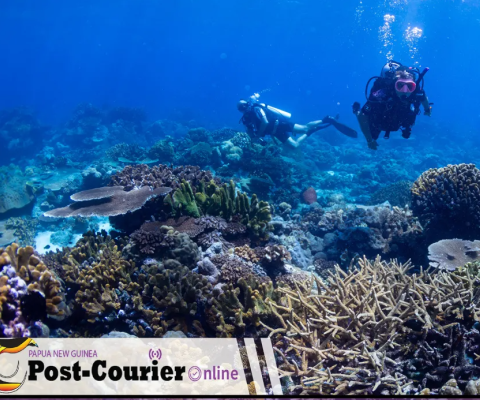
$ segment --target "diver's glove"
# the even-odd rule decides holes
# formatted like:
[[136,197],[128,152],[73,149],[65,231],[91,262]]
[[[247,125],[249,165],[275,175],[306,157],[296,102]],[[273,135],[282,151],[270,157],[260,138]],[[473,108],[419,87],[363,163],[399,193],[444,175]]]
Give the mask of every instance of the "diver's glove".
[[429,116],[430,118],[432,111],[432,107],[430,106],[429,108],[424,111],[424,115]]
[[373,150],[377,150],[378,146],[378,144],[375,140],[371,139],[373,140],[367,141],[368,145],[369,148]]

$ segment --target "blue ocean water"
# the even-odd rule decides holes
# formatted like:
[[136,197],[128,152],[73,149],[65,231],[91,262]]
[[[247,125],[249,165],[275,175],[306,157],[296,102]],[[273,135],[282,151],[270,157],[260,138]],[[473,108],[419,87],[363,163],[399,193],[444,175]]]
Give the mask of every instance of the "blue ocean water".
[[477,0],[349,0],[341,3],[331,0],[233,0],[127,1],[5,1],[1,3],[0,24],[0,47],[2,58],[0,69],[0,108],[27,106],[34,110],[42,122],[50,124],[65,123],[78,103],[87,102],[97,105],[143,107],[150,118],[193,119],[216,126],[235,125],[239,115],[234,105],[238,99],[266,89],[263,100],[292,112],[296,120],[305,122],[338,112],[346,123],[356,124],[349,106],[356,100],[363,101],[365,82],[378,72],[389,56],[406,64],[432,68],[427,76],[425,89],[435,106],[432,120],[419,119],[418,139],[429,140],[433,132],[451,132],[456,141],[473,138],[478,134],[480,113],[477,100],[480,77],[476,70],[480,60],[478,41],[480,37],[480,6]]

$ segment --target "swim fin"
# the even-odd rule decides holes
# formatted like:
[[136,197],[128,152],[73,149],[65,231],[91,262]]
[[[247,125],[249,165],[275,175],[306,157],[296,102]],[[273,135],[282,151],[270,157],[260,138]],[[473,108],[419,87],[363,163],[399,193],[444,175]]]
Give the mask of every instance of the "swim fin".
[[353,138],[357,138],[358,136],[357,132],[353,129],[341,123],[336,120],[332,120],[331,123],[338,131],[347,136]]
[[353,138],[357,138],[358,136],[357,132],[351,128],[339,122],[338,123],[339,115],[338,113],[335,118],[328,116],[325,117],[321,120],[324,121],[330,125],[333,125],[338,131],[347,136]]

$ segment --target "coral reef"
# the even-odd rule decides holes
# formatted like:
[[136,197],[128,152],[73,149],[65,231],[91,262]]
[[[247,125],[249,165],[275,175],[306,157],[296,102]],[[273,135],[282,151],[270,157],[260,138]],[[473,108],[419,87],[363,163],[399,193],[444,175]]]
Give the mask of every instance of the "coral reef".
[[48,217],[65,218],[77,216],[81,217],[104,216],[114,216],[123,215],[141,209],[144,204],[149,200],[154,197],[167,194],[172,190],[169,188],[159,187],[152,190],[147,186],[135,190],[125,191],[123,187],[119,186],[112,186],[88,190],[72,195],[71,199],[77,202],[66,207],[47,211],[44,215]]
[[381,204],[388,201],[390,205],[400,207],[411,206],[411,189],[414,182],[406,181],[400,181],[389,185],[379,190],[372,194],[369,204],[374,205]]
[[12,217],[5,221],[5,229],[13,231],[13,234],[21,246],[33,246],[34,244],[38,226],[38,222],[36,219],[28,218]]
[[167,139],[160,140],[155,143],[148,151],[148,156],[152,159],[158,160],[162,163],[172,162],[175,156],[175,149],[173,145],[170,137],[165,138]]
[[312,187],[310,187],[303,192],[302,195],[303,200],[308,204],[311,204],[317,202],[317,194],[314,188]]
[[214,179],[210,171],[202,171],[199,167],[189,166],[171,168],[165,165],[158,165],[151,168],[146,165],[137,165],[133,166],[127,166],[120,172],[111,177],[110,186],[123,186],[128,191],[137,188],[148,186],[154,189],[161,187],[170,187],[177,190],[183,180],[189,182],[193,187],[197,187],[201,181],[209,182]]
[[28,182],[29,177],[22,172],[16,165],[11,165],[8,167],[0,167],[0,215],[7,215],[32,205],[35,198],[33,185]]
[[[2,324],[3,335],[8,336],[29,335],[27,325],[48,317],[62,320],[71,313],[65,302],[65,293],[61,283],[40,259],[34,255],[34,250],[31,246],[20,247],[15,243],[0,251],[0,308],[1,312],[0,317]],[[11,331],[18,325],[23,327],[20,332]]]
[[457,239],[452,239],[448,240],[444,240],[431,244],[428,248],[429,254],[430,266],[441,269],[453,271],[469,263],[480,260],[480,241],[473,241],[473,242]]
[[[419,276],[406,274],[411,265],[387,264],[378,258],[373,262],[361,259],[358,267],[347,273],[337,268],[327,284],[315,278],[317,289],[308,283],[296,285],[297,291],[282,286],[277,290],[284,295],[278,302],[268,302],[283,323],[284,329],[269,328],[274,341],[277,354],[283,359],[279,367],[281,376],[293,378],[295,383],[288,389],[291,394],[350,395],[374,395],[415,394],[427,388],[433,392],[450,379],[452,370],[456,379],[463,378],[465,383],[480,368],[467,362],[465,357],[473,357],[473,343],[479,332],[474,329],[460,334],[457,318],[465,319],[471,326],[478,318],[480,296],[474,286],[472,277],[465,279],[458,275],[442,273],[431,275],[423,271]],[[428,344],[435,345],[444,350],[434,351]]]
[[431,169],[423,173],[414,183],[412,189],[412,208],[429,234],[431,243],[437,239],[445,239],[458,237],[474,240],[480,236],[480,171],[472,164],[459,164],[437,169]]
[[138,249],[139,253],[160,257],[164,260],[175,260],[182,265],[187,266],[191,268],[195,267],[200,258],[198,247],[190,238],[186,233],[182,233],[175,231],[172,227],[164,226],[158,222],[145,222],[139,230],[135,231],[131,236],[133,243]]
[[135,144],[119,143],[114,146],[106,151],[106,156],[111,159],[115,161],[123,160],[127,160],[130,162],[135,162],[139,160],[143,160],[145,157],[145,149]]

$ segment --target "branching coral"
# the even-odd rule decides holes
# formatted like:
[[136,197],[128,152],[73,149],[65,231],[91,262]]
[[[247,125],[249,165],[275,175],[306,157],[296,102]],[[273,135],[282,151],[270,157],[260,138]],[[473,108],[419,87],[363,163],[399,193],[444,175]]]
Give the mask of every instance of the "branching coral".
[[[4,306],[8,303],[19,309],[21,300],[28,294],[37,293],[44,302],[45,309],[43,312],[48,316],[60,320],[65,318],[70,313],[64,301],[65,297],[61,283],[39,258],[34,255],[34,250],[31,246],[20,247],[15,243],[5,249],[0,249],[0,269],[2,269],[0,302],[2,305],[2,314],[4,311]],[[25,292],[17,292],[17,288],[21,286],[25,287]],[[19,285],[19,280],[23,281],[23,285]],[[28,313],[27,309],[23,314]],[[3,313],[2,320],[5,316]]]
[[[477,320],[480,315],[479,300],[473,277],[467,275],[440,273],[432,275],[422,271],[419,275],[408,275],[409,264],[386,263],[377,258],[373,263],[363,259],[358,267],[347,274],[337,267],[335,274],[330,274],[327,285],[315,278],[316,288],[310,284],[298,285],[296,291],[281,286],[278,291],[283,294],[281,301],[269,303],[277,313],[285,329],[269,328],[276,341],[276,352],[282,358],[281,375],[298,378],[297,385],[290,388],[292,393],[334,395],[408,394],[414,392],[414,383],[407,377],[409,361],[419,348],[412,344],[412,335],[420,339],[424,333],[446,335],[456,324],[455,319]],[[449,365],[456,360],[440,357]],[[458,354],[464,360],[467,354]],[[463,352],[471,350],[464,346]]]
[[238,337],[256,335],[266,332],[264,323],[270,323],[276,320],[275,313],[268,305],[269,299],[275,298],[274,288],[271,281],[262,281],[252,276],[239,279],[237,285],[230,284],[225,287],[222,292],[214,291],[213,305],[207,312],[208,324],[217,331],[217,336],[222,337],[230,337],[234,336]]
[[[132,293],[135,310],[141,313],[145,321],[141,320],[134,326],[133,331],[139,336],[161,336],[170,328],[187,331],[189,329],[195,331],[200,335],[204,334],[203,329],[199,321],[194,319],[199,311],[205,307],[211,297],[212,288],[206,277],[192,272],[184,267],[178,267],[172,270],[160,265],[152,264],[143,268],[138,276],[138,282],[129,289]],[[188,329],[186,324],[191,321]]]
[[85,263],[99,262],[106,250],[109,254],[115,252],[115,249],[122,250],[125,244],[125,239],[119,239],[113,240],[111,236],[104,231],[97,233],[90,231],[82,235],[73,248],[64,248],[55,252],[49,252],[42,257],[42,261],[63,280],[69,283],[74,283],[78,279],[80,270]]
[[92,264],[80,269],[76,282],[80,287],[75,296],[76,303],[81,305],[86,312],[89,322],[94,322],[96,318],[102,317],[104,313],[113,310],[117,310],[121,307],[118,290],[122,291],[132,284],[131,276],[135,270],[135,262],[122,259],[121,253],[115,245],[113,248],[103,248],[99,261],[94,261]]

